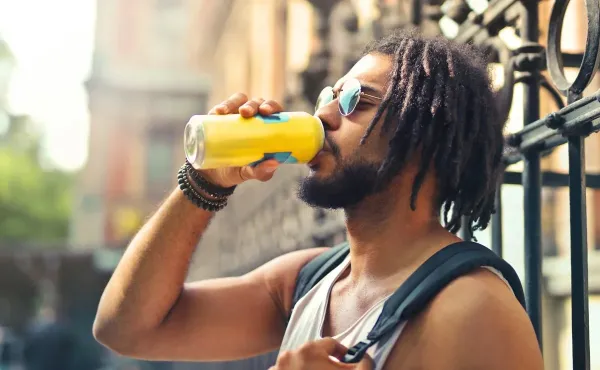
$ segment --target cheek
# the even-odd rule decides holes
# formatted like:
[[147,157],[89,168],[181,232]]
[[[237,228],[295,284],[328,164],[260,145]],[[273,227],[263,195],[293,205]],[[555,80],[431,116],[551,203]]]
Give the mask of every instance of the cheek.
[[359,139],[352,143],[354,145],[348,145],[340,148],[341,152],[340,158],[345,161],[350,162],[358,162],[365,163],[380,164],[384,159],[387,152],[380,150],[381,145],[372,143],[368,139],[366,143],[362,145],[359,145],[360,136]]
[[337,130],[330,132],[329,135],[334,142],[338,146],[341,158],[348,158],[357,157],[357,159],[378,163],[387,155],[388,145],[388,139],[386,135],[380,135],[380,124],[377,124],[374,129],[367,138],[365,143],[361,145],[360,142],[364,135],[370,123],[369,119],[360,114],[353,114],[349,117],[343,117],[340,126]]
[[366,126],[352,121],[346,118],[344,118],[338,130],[331,132],[330,136],[337,145],[339,147],[341,156],[346,157],[365,146],[365,145],[360,146],[360,142],[366,131]]
[[371,139],[369,138],[366,143],[359,147],[356,153],[360,158],[362,160],[370,163],[379,164],[383,161],[387,152],[381,148],[385,148],[385,144],[379,141],[375,142],[375,140],[370,141]]

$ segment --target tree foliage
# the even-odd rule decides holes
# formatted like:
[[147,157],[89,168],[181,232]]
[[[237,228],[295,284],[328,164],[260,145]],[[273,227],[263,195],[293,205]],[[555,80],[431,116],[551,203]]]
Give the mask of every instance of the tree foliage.
[[[26,244],[37,244],[58,243],[64,241],[68,235],[68,231],[71,206],[71,192],[73,184],[73,174],[43,168],[39,161],[40,145],[40,135],[35,131],[28,117],[10,115],[2,104],[5,100],[0,95],[0,114],[9,117],[8,129],[0,134],[0,246],[8,247]],[[11,57],[7,48],[0,47],[0,60]]]

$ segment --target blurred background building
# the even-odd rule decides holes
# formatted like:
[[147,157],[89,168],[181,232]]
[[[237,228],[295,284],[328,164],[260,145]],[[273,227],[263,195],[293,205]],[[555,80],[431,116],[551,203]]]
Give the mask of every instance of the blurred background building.
[[[42,319],[64,322],[88,356],[80,360],[78,370],[139,368],[144,369],[205,369],[266,368],[273,355],[236,363],[215,364],[146,363],[119,358],[103,350],[91,337],[91,326],[99,296],[130,238],[175,186],[176,172],[183,161],[182,129],[192,114],[201,114],[235,92],[283,101],[287,110],[310,111],[321,88],[336,81],[357,59],[365,43],[398,27],[417,26],[426,34],[442,34],[451,37],[457,27],[447,9],[484,8],[488,1],[446,0],[446,14],[439,10],[443,0],[423,1],[416,9],[410,0],[101,0],[94,5],[95,28],[89,75],[85,84],[90,119],[79,124],[89,125],[87,159],[80,169],[65,171],[43,166],[43,146],[27,115],[14,115],[4,97],[10,94],[9,79],[16,58],[0,37],[0,177],[9,181],[0,186],[0,335],[2,330],[23,337],[32,324]],[[190,280],[243,273],[276,256],[296,249],[335,244],[344,239],[343,214],[312,209],[295,198],[295,183],[307,171],[301,166],[286,166],[268,183],[247,183],[240,187],[225,210],[219,213],[201,242],[189,275]],[[554,188],[543,191],[544,305],[544,353],[547,370],[570,369],[570,311],[568,190]],[[588,190],[588,221],[591,348],[600,345],[600,192]],[[504,256],[523,277],[523,192],[519,186],[503,186]],[[585,28],[567,27],[563,30],[564,50],[581,54],[585,43]],[[600,135],[588,137],[587,172],[600,174]],[[506,130],[515,131],[522,127],[522,90],[517,85]],[[543,170],[567,172],[566,147],[543,159]],[[576,1],[569,7],[565,24],[585,24],[584,2]],[[551,1],[540,2],[541,45],[545,43]],[[513,50],[521,44],[517,33],[509,28],[501,33],[503,42]],[[542,94],[542,115],[557,110],[548,95]],[[498,86],[502,85],[502,64],[493,64]],[[592,369],[600,369],[600,356],[592,351]],[[490,231],[477,234],[479,241],[489,245]],[[600,89],[598,78],[587,91]],[[18,209],[27,209],[28,215],[17,214]],[[520,172],[520,164],[508,169]],[[50,211],[38,211],[35,203]]]
[[207,69],[202,65],[204,57],[198,51],[196,36],[199,17],[204,6],[214,2],[165,0],[157,1],[131,1],[105,0],[97,3],[96,37],[91,75],[87,83],[90,115],[89,161],[78,176],[76,204],[80,205],[73,210],[70,244],[83,248],[101,245],[122,247],[144,219],[164,197],[167,190],[175,184],[173,176],[182,162],[181,125],[193,114],[205,111],[208,91]]

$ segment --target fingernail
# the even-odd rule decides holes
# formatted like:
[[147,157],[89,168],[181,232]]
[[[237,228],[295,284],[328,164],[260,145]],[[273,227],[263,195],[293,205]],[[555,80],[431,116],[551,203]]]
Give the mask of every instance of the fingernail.
[[260,108],[263,109],[272,110],[273,108],[268,102],[264,102],[266,103],[261,104]]
[[270,166],[265,168],[265,170],[267,173],[271,173],[275,171],[278,167],[278,166],[274,165],[276,166]]
[[220,110],[225,112],[229,109],[228,108],[226,105],[222,104],[220,105],[219,105],[215,108],[218,110]]

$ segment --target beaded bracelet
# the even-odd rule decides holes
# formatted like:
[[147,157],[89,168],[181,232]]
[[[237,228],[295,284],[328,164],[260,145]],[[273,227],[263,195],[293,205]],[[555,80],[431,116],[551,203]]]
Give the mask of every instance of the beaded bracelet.
[[201,189],[209,195],[216,198],[221,197],[227,197],[232,195],[237,186],[234,186],[226,188],[219,186],[215,185],[202,176],[199,172],[194,169],[190,163],[186,161],[184,165],[190,175],[191,179],[197,187]]
[[217,197],[213,200],[209,199],[203,195],[197,192],[190,184],[188,178],[189,173],[186,165],[183,165],[178,172],[178,181],[179,187],[188,200],[190,200],[193,204],[202,209],[212,212],[216,212],[222,210],[227,204],[228,197]]

